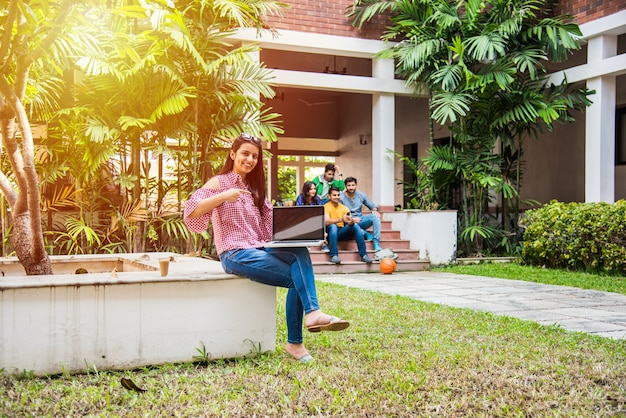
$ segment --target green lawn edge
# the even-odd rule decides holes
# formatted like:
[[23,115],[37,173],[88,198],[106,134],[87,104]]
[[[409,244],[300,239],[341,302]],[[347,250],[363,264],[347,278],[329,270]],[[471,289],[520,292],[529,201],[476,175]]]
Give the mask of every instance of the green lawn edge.
[[442,272],[517,280],[556,285],[569,286],[584,289],[613,292],[626,295],[626,277],[582,272],[578,272],[524,265],[514,262],[483,262],[475,264],[454,264],[438,267],[433,267],[432,271]]

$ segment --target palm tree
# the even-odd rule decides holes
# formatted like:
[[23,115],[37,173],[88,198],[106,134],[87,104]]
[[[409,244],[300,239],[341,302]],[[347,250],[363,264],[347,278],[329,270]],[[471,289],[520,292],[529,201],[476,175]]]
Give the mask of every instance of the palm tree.
[[[271,97],[274,93],[270,86],[270,72],[251,58],[250,53],[258,50],[255,45],[234,46],[225,39],[230,30],[239,27],[264,27],[263,16],[278,11],[279,5],[272,1],[233,2],[227,7],[214,7],[211,1],[177,2],[175,9],[155,1],[145,10],[143,18],[138,20],[135,10],[124,9],[100,19],[122,33],[113,33],[111,28],[103,32],[103,40],[125,38],[121,51],[119,42],[105,44],[108,55],[104,58],[94,55],[85,60],[82,68],[85,75],[76,87],[78,103],[84,108],[80,113],[90,127],[85,143],[114,143],[116,151],[131,155],[129,162],[122,158],[121,165],[133,202],[145,201],[144,209],[148,208],[151,183],[159,188],[157,200],[161,220],[164,183],[161,178],[155,183],[148,181],[150,162],[146,151],[178,155],[180,169],[190,177],[178,176],[180,184],[186,186],[186,192],[197,188],[211,172],[209,163],[217,154],[212,151],[216,141],[221,148],[220,140],[235,136],[244,129],[259,134],[272,141],[281,130],[276,124],[277,115],[268,111],[262,112],[260,96]],[[140,223],[131,251],[144,251],[145,223]],[[169,149],[167,138],[176,140],[186,153]],[[177,203],[183,197],[179,189]],[[158,170],[162,174],[162,162]]]
[[[265,28],[264,16],[278,12],[281,4],[267,0],[225,1],[218,6],[211,1],[196,0],[172,3],[166,0],[91,2],[33,0],[29,2],[14,0],[3,7],[0,17],[0,64],[3,70],[0,80],[0,118],[2,138],[11,169],[0,171],[0,187],[11,209],[14,247],[28,274],[50,274],[51,270],[44,242],[40,209],[72,204],[79,208],[79,215],[66,220],[66,247],[78,252],[81,245],[93,247],[92,252],[104,246],[110,250],[119,244],[104,240],[129,223],[99,233],[93,212],[107,198],[95,199],[104,168],[112,159],[118,159],[121,171],[115,181],[130,193],[111,219],[119,219],[128,214],[135,230],[129,250],[142,248],[138,241],[143,234],[136,215],[146,210],[146,205],[138,205],[156,182],[148,181],[146,150],[162,152],[168,149],[166,138],[177,140],[188,152],[170,153],[196,161],[199,132],[206,133],[202,141],[226,138],[245,128],[274,141],[279,130],[276,114],[261,110],[260,96],[272,96],[268,71],[248,57],[255,46],[234,47],[223,40],[229,31],[241,27]],[[53,189],[44,205],[40,204],[34,145],[27,112],[37,119],[50,121],[51,131],[39,167],[45,184],[64,179],[68,184],[66,189]],[[196,184],[197,170],[188,170],[190,179],[180,183]],[[211,146],[201,148],[206,158]],[[182,168],[197,164],[184,162]],[[72,91],[68,99],[62,92]]]
[[[355,24],[362,25],[376,15],[386,14],[391,22],[383,36],[384,40],[397,42],[381,53],[379,57],[395,59],[397,73],[417,92],[428,88],[431,98],[430,106],[432,117],[437,123],[448,126],[454,137],[451,153],[432,152],[425,164],[431,169],[450,169],[462,176],[462,196],[460,204],[460,233],[469,240],[493,237],[493,232],[484,222],[484,212],[489,196],[488,190],[494,186],[502,191],[505,199],[519,199],[522,145],[525,138],[534,134],[542,124],[550,130],[556,121],[571,121],[570,110],[580,109],[589,104],[587,90],[574,90],[565,82],[560,86],[546,86],[542,78],[546,71],[544,62],[565,60],[579,46],[576,36],[581,35],[578,26],[569,22],[569,16],[556,16],[539,0],[488,1],[408,0],[357,0],[348,14],[354,18]],[[503,158],[495,149],[498,140],[517,157],[515,178],[508,178],[502,170]],[[463,168],[466,164],[454,165],[454,161],[473,161],[477,164],[469,171]],[[451,159],[440,159],[447,154]]]

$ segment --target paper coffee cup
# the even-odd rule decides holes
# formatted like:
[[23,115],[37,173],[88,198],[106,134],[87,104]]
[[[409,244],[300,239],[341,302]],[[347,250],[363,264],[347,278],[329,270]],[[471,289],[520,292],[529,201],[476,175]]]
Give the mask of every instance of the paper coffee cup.
[[167,258],[163,258],[159,259],[159,263],[160,271],[161,276],[167,276],[168,274],[170,258],[169,257]]

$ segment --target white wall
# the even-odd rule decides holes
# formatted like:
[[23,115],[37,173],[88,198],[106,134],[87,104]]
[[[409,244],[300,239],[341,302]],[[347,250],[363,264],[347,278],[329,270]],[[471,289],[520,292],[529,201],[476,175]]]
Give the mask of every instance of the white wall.
[[432,265],[439,265],[448,264],[456,260],[457,238],[457,211],[401,211],[383,214],[384,220],[392,220],[392,228],[401,231],[401,238],[410,240],[410,248],[420,250],[420,259],[427,258]]
[[110,274],[60,275],[53,276],[3,277],[0,281],[0,368],[9,373],[32,371],[37,375],[67,372],[84,372],[88,369],[128,369],[171,362],[192,362],[203,342],[211,358],[240,357],[256,351],[252,344],[261,345],[261,351],[275,351],[276,327],[276,291],[274,287],[259,284],[246,279],[224,273],[219,262],[192,257],[181,257],[177,263],[170,263],[169,277],[160,277],[159,271],[119,273],[113,278]]

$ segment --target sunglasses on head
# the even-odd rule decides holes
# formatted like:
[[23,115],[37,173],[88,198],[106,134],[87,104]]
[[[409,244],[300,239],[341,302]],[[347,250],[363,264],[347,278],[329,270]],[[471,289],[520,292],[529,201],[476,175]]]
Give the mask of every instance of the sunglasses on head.
[[244,132],[240,134],[239,138],[243,140],[249,141],[258,146],[260,146],[263,144],[262,143],[261,139],[257,137]]

